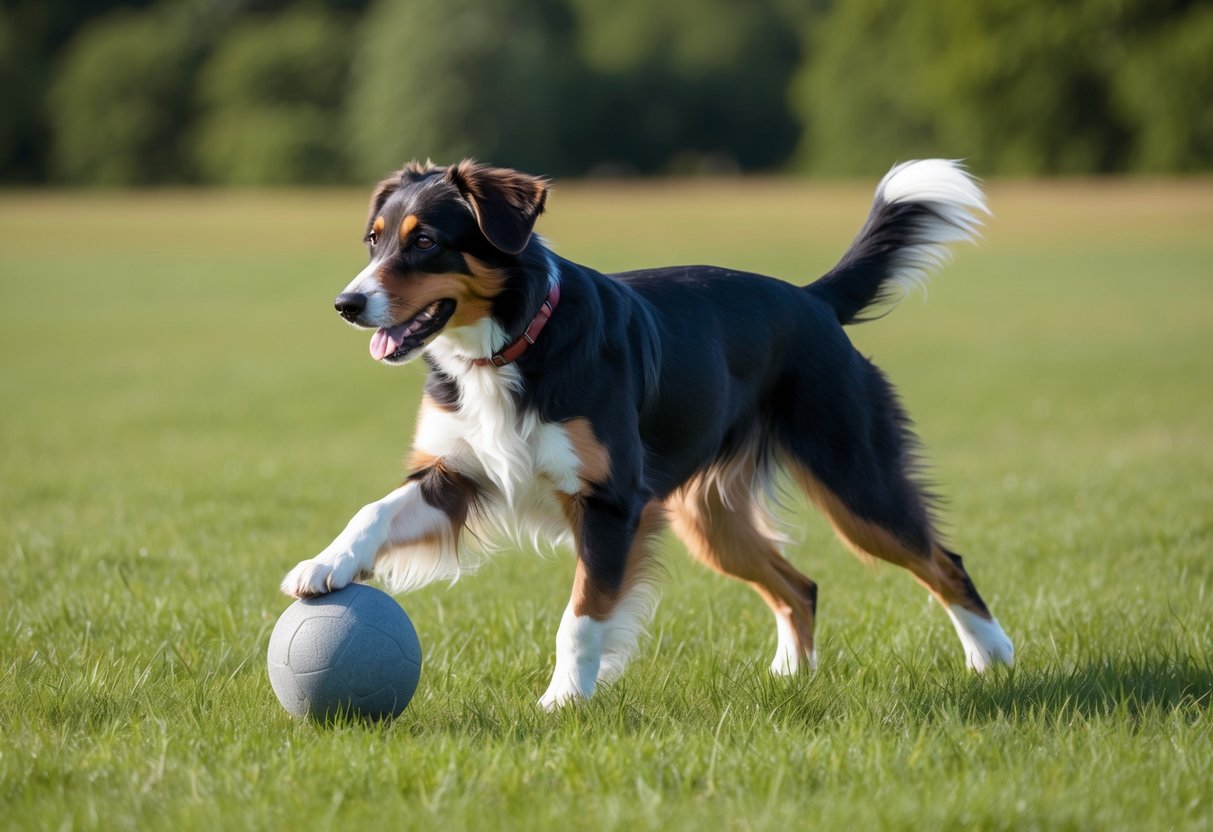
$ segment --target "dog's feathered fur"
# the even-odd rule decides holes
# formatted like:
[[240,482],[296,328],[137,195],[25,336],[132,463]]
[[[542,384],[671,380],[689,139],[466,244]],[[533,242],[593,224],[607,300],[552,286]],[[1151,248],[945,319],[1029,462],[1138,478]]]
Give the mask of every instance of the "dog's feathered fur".
[[[407,481],[386,498],[366,506],[321,556],[300,564],[283,582],[284,591],[302,597],[335,589],[362,575],[377,573],[398,589],[457,575],[467,562],[458,545],[465,527],[503,519],[549,537],[570,531],[579,556],[573,594],[557,637],[557,668],[543,704],[550,706],[592,694],[597,680],[621,670],[648,607],[648,540],[667,517],[697,560],[758,590],[775,614],[779,646],[771,669],[784,674],[812,665],[817,586],[782,558],[763,495],[776,469],[787,471],[856,552],[902,565],[946,606],[973,668],[1012,660],[1012,648],[957,557],[943,546],[916,470],[915,442],[907,418],[884,374],[853,348],[843,330],[924,278],[947,257],[949,243],[972,239],[985,206],[977,184],[953,161],[929,160],[898,165],[881,181],[868,221],[834,270],[803,289],[765,276],[706,266],[666,267],[608,276],[558,257],[532,231],[548,195],[545,180],[468,161],[450,167],[410,164],[376,188],[366,225],[372,260],[337,299],[338,311],[355,325],[376,328],[371,355],[384,363],[404,363],[422,354],[430,369]],[[555,283],[560,300],[541,335],[512,364],[478,365],[521,336]]]

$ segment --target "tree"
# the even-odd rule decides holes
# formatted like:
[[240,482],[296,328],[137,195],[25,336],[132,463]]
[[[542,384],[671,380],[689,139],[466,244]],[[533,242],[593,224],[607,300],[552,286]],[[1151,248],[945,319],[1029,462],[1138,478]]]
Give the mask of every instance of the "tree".
[[701,165],[746,169],[769,169],[782,165],[794,147],[800,130],[787,102],[787,81],[800,60],[797,30],[790,21],[814,14],[814,3],[766,2],[738,3],[728,0],[652,3],[647,0],[618,0],[609,4],[590,0],[569,0],[576,16],[579,51],[591,74],[587,94],[575,100],[575,116],[587,125],[585,166],[605,161],[645,172],[694,169]]
[[9,15],[4,9],[0,9],[0,88],[7,91],[5,107],[0,108],[0,170],[13,171],[17,166],[16,160],[28,124],[32,121],[34,108],[30,96],[29,86],[23,82],[22,64],[29,60],[13,26]]
[[353,81],[346,121],[350,153],[357,173],[364,178],[377,177],[413,158],[449,161],[470,155],[539,172],[556,172],[564,167],[559,125],[570,102],[558,93],[575,94],[567,79],[574,70],[562,31],[568,21],[558,0],[500,0],[490,3],[467,0],[387,0],[374,5],[363,22],[352,73]]
[[218,45],[202,69],[197,90],[202,113],[190,143],[197,166],[207,180],[221,183],[262,184],[333,181],[345,174],[341,120],[342,105],[348,79],[350,51],[345,33],[349,20],[307,6],[271,17],[239,20]]
[[1178,10],[1154,30],[1145,33],[1126,48],[1114,67],[1113,98],[1126,120],[1134,125],[1134,141],[1129,161],[1133,169],[1160,172],[1207,170],[1213,167],[1213,6],[1195,4]]
[[1186,0],[1076,0],[1070,3],[1026,2],[1022,0],[850,0],[836,5],[822,24],[808,33],[808,60],[794,83],[794,96],[806,129],[798,156],[803,167],[836,173],[874,173],[894,159],[927,155],[968,156],[979,169],[1014,174],[1113,172],[1144,164],[1175,169],[1209,164],[1210,107],[1213,43],[1208,10]]
[[189,179],[190,165],[182,143],[183,126],[190,119],[191,77],[198,65],[209,26],[198,5],[183,3],[141,12],[123,10],[106,16],[86,26],[71,42],[49,97],[50,119],[53,135],[53,174],[62,179],[97,184],[138,184]]

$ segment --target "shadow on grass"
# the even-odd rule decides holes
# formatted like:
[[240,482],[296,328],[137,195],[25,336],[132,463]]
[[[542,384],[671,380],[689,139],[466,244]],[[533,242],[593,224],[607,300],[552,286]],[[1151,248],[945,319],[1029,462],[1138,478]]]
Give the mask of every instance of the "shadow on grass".
[[988,678],[977,678],[959,686],[953,703],[967,719],[1015,718],[1124,716],[1135,719],[1146,715],[1173,712],[1196,717],[1208,711],[1213,700],[1213,668],[1189,656],[1171,657],[1124,657],[1108,656],[1069,668],[1046,668],[1021,671],[1013,670]]
[[[1056,725],[1110,718],[1131,726],[1139,722],[1178,719],[1191,722],[1207,717],[1213,701],[1213,667],[1191,656],[1158,656],[1099,657],[1073,666],[1025,666],[978,675],[928,664],[851,668],[838,672],[791,678],[773,678],[762,664],[714,665],[712,670],[689,681],[673,669],[665,685],[652,678],[625,679],[599,691],[591,701],[574,705],[555,714],[544,713],[531,700],[521,701],[515,689],[482,688],[413,705],[391,730],[415,736],[461,736],[483,740],[529,742],[555,737],[661,733],[716,731],[727,722],[731,729],[769,725],[813,733],[827,726],[856,725],[863,730],[951,722]],[[517,678],[520,691],[528,686]]]
[[834,675],[788,686],[762,685],[754,691],[757,706],[771,709],[774,721],[814,726],[827,722],[865,721],[881,725],[914,723],[925,724],[954,720],[972,723],[999,721],[1021,724],[1055,724],[1079,720],[1115,718],[1131,724],[1145,719],[1176,718],[1191,721],[1206,717],[1213,701],[1213,666],[1190,655],[1122,656],[1109,655],[1066,666],[1060,664],[998,668],[981,676],[964,672],[942,672],[940,667],[902,664],[892,668],[863,668],[855,676]]

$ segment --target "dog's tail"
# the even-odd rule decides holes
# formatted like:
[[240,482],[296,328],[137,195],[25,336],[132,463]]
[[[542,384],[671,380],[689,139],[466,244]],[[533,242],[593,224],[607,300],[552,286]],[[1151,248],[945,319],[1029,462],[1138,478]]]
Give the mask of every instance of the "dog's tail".
[[877,187],[873,206],[866,223],[834,269],[806,288],[833,307],[842,325],[870,319],[859,317],[863,312],[883,303],[894,302],[910,290],[925,283],[927,277],[950,257],[950,243],[974,240],[982,221],[980,215],[989,213],[979,185],[956,160],[930,159],[900,163],[891,169]]

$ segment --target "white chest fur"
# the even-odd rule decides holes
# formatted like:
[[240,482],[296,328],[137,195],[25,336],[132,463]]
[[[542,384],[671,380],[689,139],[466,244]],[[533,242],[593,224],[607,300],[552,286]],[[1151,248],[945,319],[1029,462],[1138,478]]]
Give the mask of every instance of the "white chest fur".
[[521,533],[537,542],[539,538],[562,539],[569,530],[557,494],[575,495],[583,487],[579,475],[580,461],[566,429],[561,424],[542,421],[535,413],[519,410],[514,393],[522,382],[515,367],[473,366],[457,350],[463,345],[442,337],[431,344],[430,353],[444,372],[458,381],[461,392],[458,408],[451,411],[433,406],[423,407],[414,441],[415,450],[442,459],[480,485],[489,511],[481,513],[492,521],[493,530],[504,530],[514,539]]

